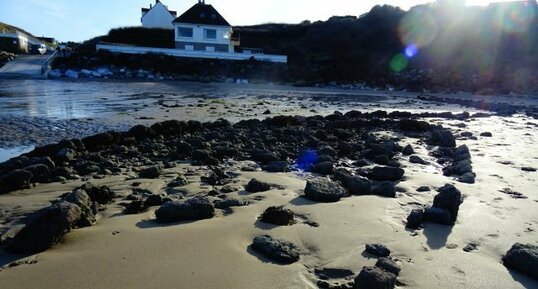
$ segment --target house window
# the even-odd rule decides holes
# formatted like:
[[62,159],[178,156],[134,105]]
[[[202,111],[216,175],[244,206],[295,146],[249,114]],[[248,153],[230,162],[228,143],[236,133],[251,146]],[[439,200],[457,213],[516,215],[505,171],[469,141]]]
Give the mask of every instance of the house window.
[[183,27],[178,27],[177,30],[178,37],[188,38],[192,38],[193,36],[193,28]]
[[205,38],[208,39],[212,39],[216,40],[217,38],[217,33],[216,29],[205,29]]

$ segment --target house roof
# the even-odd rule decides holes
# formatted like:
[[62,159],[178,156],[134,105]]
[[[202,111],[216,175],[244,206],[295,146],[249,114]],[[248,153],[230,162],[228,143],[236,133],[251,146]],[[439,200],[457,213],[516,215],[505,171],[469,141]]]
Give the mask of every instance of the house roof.
[[205,25],[226,26],[231,26],[219,13],[213,6],[208,4],[200,3],[196,4],[180,16],[173,21],[173,23],[178,23],[201,24]]
[[[150,8],[141,8],[141,9],[143,16],[156,6],[159,3],[163,4],[159,1],[156,1],[156,4],[153,6],[149,5],[152,7]],[[165,5],[163,5],[167,10],[173,17],[177,17],[177,11],[173,11],[169,10],[168,9]]]

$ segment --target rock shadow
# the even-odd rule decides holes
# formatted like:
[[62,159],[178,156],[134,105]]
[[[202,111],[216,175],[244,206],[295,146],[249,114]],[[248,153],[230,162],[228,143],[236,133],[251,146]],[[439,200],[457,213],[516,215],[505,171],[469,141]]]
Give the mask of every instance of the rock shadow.
[[8,269],[6,268],[1,268],[7,266],[10,264],[13,264],[17,262],[21,261],[33,255],[31,254],[13,254],[9,253],[2,249],[0,249],[0,269]]
[[290,201],[289,203],[295,206],[304,206],[315,205],[319,203],[317,202],[315,202],[308,199],[303,196],[298,196]]
[[157,228],[170,227],[189,224],[196,222],[201,220],[196,220],[184,221],[169,223],[160,223],[158,222],[154,219],[151,219],[147,220],[142,220],[137,223],[136,226],[137,227],[141,229],[150,229]]
[[448,238],[452,231],[453,227],[451,226],[437,224],[428,222],[424,224],[423,232],[427,239],[427,244],[431,249],[436,250],[440,249],[446,246]]
[[524,287],[528,289],[538,288],[538,280],[534,280],[534,279],[527,275],[514,270],[510,269],[507,268],[507,270],[513,279]]

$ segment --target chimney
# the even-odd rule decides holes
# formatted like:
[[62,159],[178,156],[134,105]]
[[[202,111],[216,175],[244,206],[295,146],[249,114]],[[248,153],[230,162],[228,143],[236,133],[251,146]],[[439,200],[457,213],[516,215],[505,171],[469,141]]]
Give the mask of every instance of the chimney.
[[205,0],[198,0],[198,4],[202,4],[205,5]]

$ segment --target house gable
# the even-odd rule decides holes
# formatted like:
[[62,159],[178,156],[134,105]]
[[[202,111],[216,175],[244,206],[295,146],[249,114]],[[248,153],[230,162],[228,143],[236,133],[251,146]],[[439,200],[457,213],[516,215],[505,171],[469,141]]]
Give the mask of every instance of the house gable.
[[207,4],[203,1],[199,1],[199,3],[195,5],[173,21],[175,24],[180,23],[195,24],[200,25],[221,26],[232,27],[217,10],[211,5]]
[[152,28],[163,28],[172,29],[173,27],[172,21],[176,18],[177,12],[168,10],[169,9],[158,0],[156,0],[156,4],[149,7],[151,8],[142,8],[142,16],[141,20],[143,27]]

